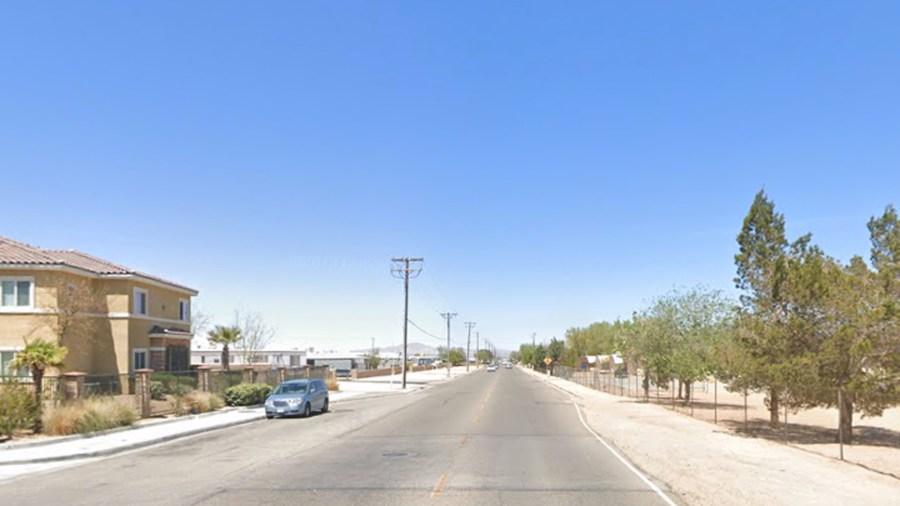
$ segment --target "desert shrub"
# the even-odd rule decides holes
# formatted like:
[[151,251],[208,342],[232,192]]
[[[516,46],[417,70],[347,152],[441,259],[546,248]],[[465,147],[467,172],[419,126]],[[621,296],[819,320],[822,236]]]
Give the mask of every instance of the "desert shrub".
[[179,375],[163,373],[154,373],[151,378],[151,397],[153,397],[153,384],[158,382],[161,386],[157,388],[161,391],[161,395],[157,400],[164,400],[166,395],[172,395],[181,396],[185,395],[192,390],[196,388],[196,378],[191,375]]
[[87,399],[68,405],[59,406],[43,416],[44,432],[51,435],[65,435],[79,433],[87,433],[107,430],[118,427],[132,425],[139,418],[134,408],[131,404],[109,397],[97,397]]
[[225,401],[230,406],[244,406],[260,404],[264,402],[273,389],[269,384],[262,384],[243,383],[229,388],[225,392]]
[[167,392],[165,387],[163,383],[158,381],[150,381],[150,393],[151,399],[156,400],[165,400]]
[[185,395],[178,397],[172,397],[172,403],[177,415],[192,413],[195,408],[197,412],[202,413],[221,409],[224,405],[224,401],[216,394],[194,390]]
[[224,407],[225,403],[223,399],[220,395],[216,394],[210,394],[208,401],[209,403],[210,411],[218,410]]
[[9,382],[11,383],[0,383],[0,436],[11,437],[16,430],[27,429],[33,427],[37,410],[37,405],[32,390],[21,384]]
[[325,380],[327,387],[329,391],[339,391],[339,387],[340,387],[339,383],[337,379],[328,379],[326,380]]

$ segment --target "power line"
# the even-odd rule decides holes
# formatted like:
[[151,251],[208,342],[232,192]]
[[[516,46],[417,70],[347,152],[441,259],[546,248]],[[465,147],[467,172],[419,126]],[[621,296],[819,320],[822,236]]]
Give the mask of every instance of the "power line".
[[[411,324],[420,331],[429,337],[443,342],[446,338],[437,336],[429,332],[417,324],[412,320],[408,320],[410,324]],[[452,344],[458,345],[462,345],[456,341],[452,341]]]
[[439,341],[443,341],[444,338],[432,334],[424,329],[413,321],[409,320],[407,321],[419,330],[426,335]]

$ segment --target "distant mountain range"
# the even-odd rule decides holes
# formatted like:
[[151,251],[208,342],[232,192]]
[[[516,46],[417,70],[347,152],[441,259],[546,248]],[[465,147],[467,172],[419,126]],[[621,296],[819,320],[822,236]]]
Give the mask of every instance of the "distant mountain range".
[[[436,347],[431,346],[420,343],[408,343],[407,350],[409,356],[436,356],[438,352]],[[396,346],[376,346],[376,350],[380,353],[402,353],[402,345]],[[364,349],[351,350],[351,353],[366,354],[370,353],[372,349],[368,348]]]
[[[407,348],[409,356],[437,356],[438,352],[437,348],[432,346],[415,342],[417,343],[408,343]],[[392,353],[402,353],[402,345],[393,346],[376,347],[379,353],[383,354]],[[507,358],[511,352],[510,350],[498,349],[497,351],[500,358]],[[355,350],[351,350],[350,353],[361,354],[369,354],[372,349],[359,349]],[[473,342],[473,347],[471,351],[474,358],[475,351]]]

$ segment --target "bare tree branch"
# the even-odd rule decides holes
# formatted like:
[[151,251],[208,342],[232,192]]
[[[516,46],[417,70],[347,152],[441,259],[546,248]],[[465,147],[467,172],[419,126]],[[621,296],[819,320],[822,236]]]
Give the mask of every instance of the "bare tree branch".
[[262,357],[260,352],[266,348],[275,336],[276,331],[275,327],[267,324],[260,313],[255,311],[239,310],[235,310],[235,321],[234,325],[240,329],[241,335],[238,345],[244,364],[254,364],[262,361]]

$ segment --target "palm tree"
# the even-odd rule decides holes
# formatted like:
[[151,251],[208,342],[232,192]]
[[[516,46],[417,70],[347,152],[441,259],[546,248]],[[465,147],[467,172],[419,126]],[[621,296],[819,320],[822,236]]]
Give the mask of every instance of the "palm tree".
[[230,370],[229,363],[229,346],[235,343],[241,339],[241,329],[236,326],[227,326],[217,325],[214,329],[208,332],[207,338],[211,343],[223,345],[222,354],[222,368],[227,371]]
[[34,423],[34,431],[39,432],[42,427],[41,421],[43,380],[44,374],[49,367],[59,367],[63,365],[63,361],[68,352],[67,348],[61,346],[55,342],[38,339],[30,343],[26,340],[26,347],[21,351],[17,352],[10,364],[13,368],[28,368],[31,372],[34,385],[35,400],[37,412]]

